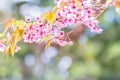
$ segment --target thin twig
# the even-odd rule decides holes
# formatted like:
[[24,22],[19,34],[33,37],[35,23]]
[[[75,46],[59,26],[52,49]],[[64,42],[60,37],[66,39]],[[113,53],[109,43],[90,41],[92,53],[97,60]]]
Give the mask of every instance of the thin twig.
[[95,18],[97,19],[108,9],[111,3],[113,3],[114,0],[112,0],[106,7],[100,14],[97,14],[99,15]]

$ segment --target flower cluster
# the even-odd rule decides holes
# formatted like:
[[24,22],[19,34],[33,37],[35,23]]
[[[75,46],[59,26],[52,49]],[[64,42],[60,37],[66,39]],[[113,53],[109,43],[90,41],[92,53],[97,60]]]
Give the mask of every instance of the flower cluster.
[[[14,52],[19,49],[17,47],[17,42],[19,42],[22,38],[24,42],[31,43],[38,43],[38,44],[42,42],[46,42],[46,46],[49,47],[52,42],[54,42],[60,45],[61,46],[70,45],[74,44],[73,43],[69,37],[68,34],[63,31],[63,27],[64,28],[70,25],[74,26],[75,25],[81,24],[85,24],[92,32],[101,33],[103,30],[98,26],[99,22],[97,19],[100,15],[102,12],[102,11],[106,9],[106,6],[103,4],[99,4],[101,3],[97,2],[90,0],[55,0],[55,6],[53,10],[48,12],[44,14],[39,17],[38,16],[34,22],[30,17],[26,17],[25,20],[26,21],[21,21],[11,20],[6,27],[6,28],[3,34],[9,29],[7,28],[12,28],[13,30],[11,34],[10,33],[10,38],[8,39],[4,42],[0,42],[0,51],[7,53],[5,54],[10,54],[14,55]],[[3,44],[7,42],[7,44]],[[12,27],[11,25],[12,23]]]
[[[55,24],[58,28],[59,27],[62,25],[61,29],[62,28],[63,28],[68,25],[74,25],[83,23],[84,24],[90,28],[92,32],[101,33],[102,31],[103,30],[99,27],[98,26],[99,21],[96,19],[96,16],[99,14],[97,14],[100,10],[101,9],[105,6],[101,4],[95,4],[91,2],[88,0],[81,0],[83,1],[74,0],[55,0],[55,1],[59,8],[61,3],[62,5],[63,3],[67,5],[64,5],[57,15],[57,20],[56,18]],[[77,1],[79,2],[77,3],[76,1]],[[59,23],[60,25],[57,24]]]
[[[24,43],[25,42],[32,43],[36,42],[34,43],[40,43],[45,40],[47,41],[51,40],[51,42],[54,42],[60,45],[61,46],[65,46],[67,43],[68,45],[72,44],[72,41],[71,40],[66,38],[65,35],[64,31],[61,31],[62,26],[65,26],[63,25],[59,27],[51,27],[49,22],[42,22],[41,18],[39,17],[37,17],[36,22],[33,24],[29,26],[31,27],[23,29],[25,30],[25,32],[23,36]],[[27,17],[26,20],[28,23],[30,19],[31,21],[30,17],[29,20]],[[60,24],[58,23],[57,23],[58,25]]]
[[[96,4],[91,3],[87,0],[80,1],[79,0],[77,4],[76,0],[55,0],[56,7],[53,11],[52,13],[52,11],[48,13],[47,13],[44,15],[45,19],[49,19],[47,20],[42,20],[42,15],[41,17],[37,17],[36,22],[37,23],[31,24],[29,28],[25,29],[25,33],[23,37],[24,41],[25,42],[34,43],[32,42],[40,43],[42,39],[48,40],[52,40],[50,41],[55,42],[61,46],[64,46],[68,44],[72,44],[72,42],[68,37],[68,36],[66,37],[65,33],[62,31],[61,30],[69,25],[75,25],[83,23],[84,24],[90,28],[92,32],[101,33],[102,31],[103,30],[99,27],[98,26],[99,21],[97,20],[96,19],[97,12],[99,12],[98,8],[99,9],[104,6],[102,5],[97,5],[96,7]],[[31,23],[31,18],[28,18],[28,17],[24,20],[29,23],[30,21]],[[54,23],[51,22],[54,21]],[[52,23],[52,28],[51,26]]]

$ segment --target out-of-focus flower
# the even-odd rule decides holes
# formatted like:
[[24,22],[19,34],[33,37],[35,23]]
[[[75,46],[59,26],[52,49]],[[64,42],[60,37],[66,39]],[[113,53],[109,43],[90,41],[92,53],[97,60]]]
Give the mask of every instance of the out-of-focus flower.
[[0,51],[3,52],[5,48],[5,45],[2,43],[0,43]]

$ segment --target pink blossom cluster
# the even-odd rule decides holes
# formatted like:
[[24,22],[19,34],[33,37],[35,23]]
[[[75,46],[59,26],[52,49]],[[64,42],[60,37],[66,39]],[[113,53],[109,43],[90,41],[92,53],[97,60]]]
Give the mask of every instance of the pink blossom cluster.
[[[98,4],[91,0],[55,0],[55,4],[57,8],[57,10],[54,16],[50,17],[52,16],[50,14],[49,19],[51,18],[54,19],[51,21],[52,20],[44,20],[43,21],[42,16],[36,18],[36,21],[31,21],[33,20],[29,17],[28,17],[25,19],[26,23],[27,24],[31,23],[31,25],[27,26],[24,27],[25,34],[24,32],[23,38],[24,42],[31,43],[40,43],[44,41],[46,41],[46,42],[50,40],[52,42],[54,42],[60,45],[61,46],[70,45],[74,43],[70,40],[70,39],[67,33],[64,32],[63,29],[64,28],[70,25],[74,26],[75,25],[81,24],[85,24],[92,32],[101,33],[103,30],[98,26],[99,22],[97,19],[97,15],[98,17],[102,10],[103,10],[105,6],[101,4]],[[4,50],[6,46],[4,44],[0,43],[0,51],[4,51]],[[52,24],[52,21],[55,23]],[[51,23],[52,25],[51,27]],[[52,17],[55,17],[53,18]]]
[[[101,33],[102,31],[103,30],[99,27],[98,26],[99,22],[96,18],[95,14],[97,13],[99,8],[103,6],[101,5],[95,6],[97,5],[92,3],[88,0],[81,0],[83,1],[78,0],[80,5],[82,6],[78,6],[78,4],[74,1],[76,0],[55,0],[55,4],[57,5],[57,8],[61,8],[59,11],[56,15],[56,19],[55,20],[52,28],[50,27],[50,23],[48,21],[44,22],[42,21],[41,17],[39,17],[36,19],[36,23],[30,26],[29,28],[25,29],[25,33],[23,37],[25,43],[26,42],[32,43],[34,42],[38,43],[44,38],[47,36],[49,36],[49,39],[53,42],[55,42],[61,46],[64,46],[68,44],[68,45],[72,44],[72,42],[68,37],[67,39],[68,35],[66,38],[66,34],[61,30],[64,28],[68,26],[69,25],[73,25],[82,24],[80,23],[84,24],[90,28],[92,32]],[[27,22],[31,22],[31,19],[30,18],[26,18],[26,19]],[[62,3],[66,4],[65,5],[61,7]]]
[[[73,44],[72,43],[72,41],[66,38],[65,39],[65,35],[64,31],[61,31],[61,29],[54,27],[52,27],[51,29],[50,24],[49,22],[44,22],[46,23],[42,22],[42,21],[40,17],[37,17],[36,22],[36,23],[32,25],[28,28],[25,29],[25,33],[23,37],[24,41],[25,42],[32,43],[36,42],[34,43],[40,43],[43,39],[47,40],[51,40],[51,41],[56,43],[60,45],[60,46],[64,46],[68,44],[69,45]],[[29,22],[31,22],[28,20],[32,20],[30,18],[26,18],[26,21]]]
[[[53,35],[54,31],[54,29],[50,27],[50,24],[48,22],[44,23],[42,23],[41,18],[38,19],[37,17],[36,23],[33,24],[29,26],[30,27],[25,29],[25,33],[23,37],[25,43],[26,42],[33,43],[34,42],[38,43],[40,40],[41,39],[48,35]],[[26,18],[27,23],[28,22],[32,22],[28,20],[32,20],[30,18]]]
[[55,0],[55,2],[58,6],[59,7],[61,6],[59,5],[63,2],[67,4],[67,5],[63,7],[59,13],[58,12],[57,18],[55,22],[56,27],[63,28],[68,25],[74,25],[83,23],[84,24],[90,28],[92,32],[101,33],[103,30],[98,26],[99,22],[96,18],[95,14],[96,16],[99,9],[100,10],[101,7],[103,7],[103,5],[98,5],[97,3],[97,6],[91,2],[89,1],[91,0],[81,0],[81,1],[79,0],[79,4],[82,6],[79,7],[75,2],[75,0]]

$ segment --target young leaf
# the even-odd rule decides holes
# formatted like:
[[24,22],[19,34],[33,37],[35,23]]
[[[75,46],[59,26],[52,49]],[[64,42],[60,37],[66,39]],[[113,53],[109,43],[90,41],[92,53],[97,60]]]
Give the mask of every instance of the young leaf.
[[47,20],[50,24],[50,26],[52,26],[55,20],[56,16],[54,11],[50,11],[50,12],[45,13],[42,17],[43,20]]
[[115,6],[116,8],[120,8],[120,1],[118,0],[115,2]]
[[12,20],[8,21],[5,27],[5,29],[3,33],[7,33],[6,32],[9,28],[13,27],[14,23],[15,25],[16,20],[14,19],[10,19]]
[[46,48],[49,48],[51,44],[51,40],[48,40],[46,44]]
[[78,7],[81,8],[81,5],[79,0],[74,0]]
[[118,12],[120,15],[120,0],[116,0],[115,4],[116,12]]
[[23,20],[19,20],[15,22],[15,26],[20,27],[18,28],[22,28],[25,22]]
[[51,38],[53,35],[49,35],[45,36],[45,37],[41,39],[39,43],[43,43],[42,42],[47,40]]
[[24,33],[24,30],[19,28],[16,28],[12,34],[12,35],[8,43],[8,45],[5,50],[4,53],[7,54],[14,56],[14,55],[16,48],[17,44],[21,39]]

